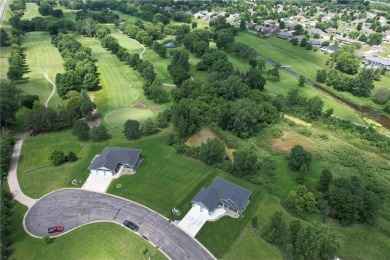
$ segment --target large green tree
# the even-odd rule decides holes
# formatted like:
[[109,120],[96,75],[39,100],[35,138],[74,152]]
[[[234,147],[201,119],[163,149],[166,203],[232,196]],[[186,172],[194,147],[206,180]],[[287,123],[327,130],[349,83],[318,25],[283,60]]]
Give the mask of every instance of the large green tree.
[[260,166],[256,153],[252,150],[248,148],[243,148],[234,152],[234,159],[232,167],[232,173],[237,176],[240,177],[253,176],[260,173]]
[[77,136],[78,140],[83,141],[88,140],[89,138],[90,130],[88,125],[86,121],[82,119],[81,120],[77,120],[74,124],[72,130],[72,134],[76,136]]
[[141,136],[141,132],[140,128],[141,126],[139,122],[138,121],[129,119],[129,120],[126,121],[124,127],[124,134],[126,138],[130,140],[139,138]]
[[289,159],[289,168],[295,171],[299,171],[304,164],[308,169],[310,165],[312,157],[310,153],[306,151],[305,150],[301,145],[296,145],[291,149],[291,153]]
[[359,69],[360,65],[360,61],[358,57],[355,54],[348,51],[344,51],[337,55],[336,64],[336,68],[340,71],[352,75],[357,73]]
[[289,207],[293,212],[299,216],[304,216],[315,211],[316,205],[317,204],[313,193],[309,191],[305,185],[299,185],[292,190],[287,197],[286,201]]
[[1,83],[0,107],[0,115],[1,127],[6,127],[12,125],[16,123],[16,112],[19,110],[20,106],[21,90],[10,84],[3,81]]
[[225,148],[223,143],[217,139],[208,139],[207,143],[202,143],[201,148],[200,146],[199,158],[205,163],[209,165],[211,165],[222,162],[223,160],[224,155],[225,151]]
[[263,232],[263,236],[268,242],[273,243],[278,245],[282,245],[285,244],[286,240],[286,224],[284,220],[283,219],[283,213],[279,211],[277,212],[276,212],[270,217],[269,221],[265,227]]

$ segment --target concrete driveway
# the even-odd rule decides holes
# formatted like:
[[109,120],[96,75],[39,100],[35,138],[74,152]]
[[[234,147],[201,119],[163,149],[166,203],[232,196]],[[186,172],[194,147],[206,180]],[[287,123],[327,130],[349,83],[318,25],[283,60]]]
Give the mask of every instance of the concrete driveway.
[[204,260],[211,259],[215,259],[210,252],[194,239],[161,215],[144,206],[122,198],[106,194],[99,193],[78,189],[63,189],[48,194],[35,203],[33,207],[27,212],[24,221],[24,225],[27,232],[34,236],[41,237],[47,235],[48,226],[63,225],[66,232],[80,226],[95,221],[114,221],[122,224],[125,218],[139,225],[138,233],[146,238],[155,245],[171,259],[200,259]]
[[81,188],[81,189],[90,191],[99,192],[105,193],[107,190],[113,178],[112,176],[106,175],[89,174],[89,176]]
[[201,210],[201,207],[198,205],[194,205],[181,221],[179,222],[178,226],[189,234],[190,236],[195,237],[195,236],[199,231],[208,219],[209,218],[209,214],[207,210],[205,209]]

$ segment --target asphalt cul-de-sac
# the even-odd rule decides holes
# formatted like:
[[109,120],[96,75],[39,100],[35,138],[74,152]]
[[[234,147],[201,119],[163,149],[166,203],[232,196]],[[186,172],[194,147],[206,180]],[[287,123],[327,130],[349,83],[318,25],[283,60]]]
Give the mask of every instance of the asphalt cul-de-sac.
[[85,224],[96,221],[114,221],[121,224],[127,219],[139,225],[138,233],[145,238],[149,240],[168,256],[172,259],[200,259],[205,260],[214,258],[210,253],[195,240],[175,225],[159,214],[137,203],[106,194],[77,189],[64,189],[56,191],[45,196],[37,202],[34,205],[28,212],[25,218],[25,228],[32,235],[40,237],[47,235],[48,227],[59,225],[64,226],[65,232]]

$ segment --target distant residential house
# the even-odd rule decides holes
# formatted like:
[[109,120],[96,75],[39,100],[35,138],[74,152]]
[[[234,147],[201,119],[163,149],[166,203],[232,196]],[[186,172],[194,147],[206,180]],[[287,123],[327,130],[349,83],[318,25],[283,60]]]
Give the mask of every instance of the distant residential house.
[[286,22],[290,22],[292,21],[288,18],[281,18],[280,21],[282,21],[286,23]]
[[387,48],[381,45],[373,45],[372,47],[371,45],[370,51],[373,52],[384,52],[388,50]]
[[364,27],[368,28],[371,27],[372,23],[367,23],[367,22],[363,24],[363,28]]
[[288,39],[292,38],[294,35],[290,32],[284,31],[280,31],[282,32],[278,32],[277,35],[279,38]]
[[312,46],[315,47],[321,46],[322,42],[321,40],[317,39],[309,39],[308,42],[311,43]]
[[234,210],[236,213],[241,214],[246,208],[250,202],[249,198],[251,193],[250,191],[230,182],[227,181],[221,178],[217,177],[210,185],[209,187],[203,189],[193,198],[192,203],[201,206],[201,211],[205,210],[211,215],[216,208],[220,206],[226,209]]
[[327,53],[329,54],[333,53],[339,49],[340,49],[340,47],[336,45],[329,45],[327,46],[323,46],[321,49],[321,51],[325,52],[323,53]]
[[363,28],[362,31],[365,35],[369,35],[375,32],[375,31],[369,28]]
[[366,58],[365,56],[364,64],[370,66],[374,68],[384,68],[384,67],[388,70],[390,70],[390,59],[377,56],[367,56]]
[[91,174],[103,175],[107,175],[112,176],[116,174],[120,168],[122,166],[131,170],[131,171],[135,171],[139,166],[142,162],[141,154],[142,150],[140,149],[119,148],[115,147],[106,147],[101,154],[96,156],[91,163],[88,169]]
[[334,41],[335,39],[336,42],[348,45],[355,43],[360,43],[362,42],[358,41],[344,37],[338,36],[339,37],[335,37]]
[[264,24],[269,25],[274,25],[275,24],[275,20],[269,19],[267,20],[266,21],[265,19]]
[[330,27],[324,30],[328,33],[336,34],[339,34],[339,32],[336,28]]
[[327,35],[320,29],[314,28],[311,29],[309,29],[308,32],[309,36],[313,37],[316,33],[317,34],[321,37],[319,38],[322,38]]

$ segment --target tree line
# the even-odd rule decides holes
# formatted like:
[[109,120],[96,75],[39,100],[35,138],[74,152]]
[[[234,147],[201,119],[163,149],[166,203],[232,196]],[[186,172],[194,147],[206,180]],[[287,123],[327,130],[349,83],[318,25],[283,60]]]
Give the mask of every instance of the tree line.
[[58,73],[55,80],[57,85],[57,91],[60,97],[65,98],[67,93],[73,90],[79,92],[83,90],[96,90],[99,86],[99,79],[96,66],[93,57],[92,59],[91,49],[87,47],[83,47],[76,39],[75,34],[60,34],[57,36],[52,36],[52,44],[57,47],[64,61],[64,65],[65,73]]
[[153,64],[148,61],[142,60],[137,53],[131,54],[124,47],[120,46],[117,39],[110,35],[109,36],[110,30],[106,27],[99,25],[97,31],[97,35],[100,40],[102,47],[103,47],[109,50],[118,57],[118,59],[133,68],[137,70],[144,79],[143,89],[145,95],[148,99],[152,100],[156,103],[164,103],[168,101],[169,97],[168,93],[162,86],[162,80],[156,79],[156,75]]

